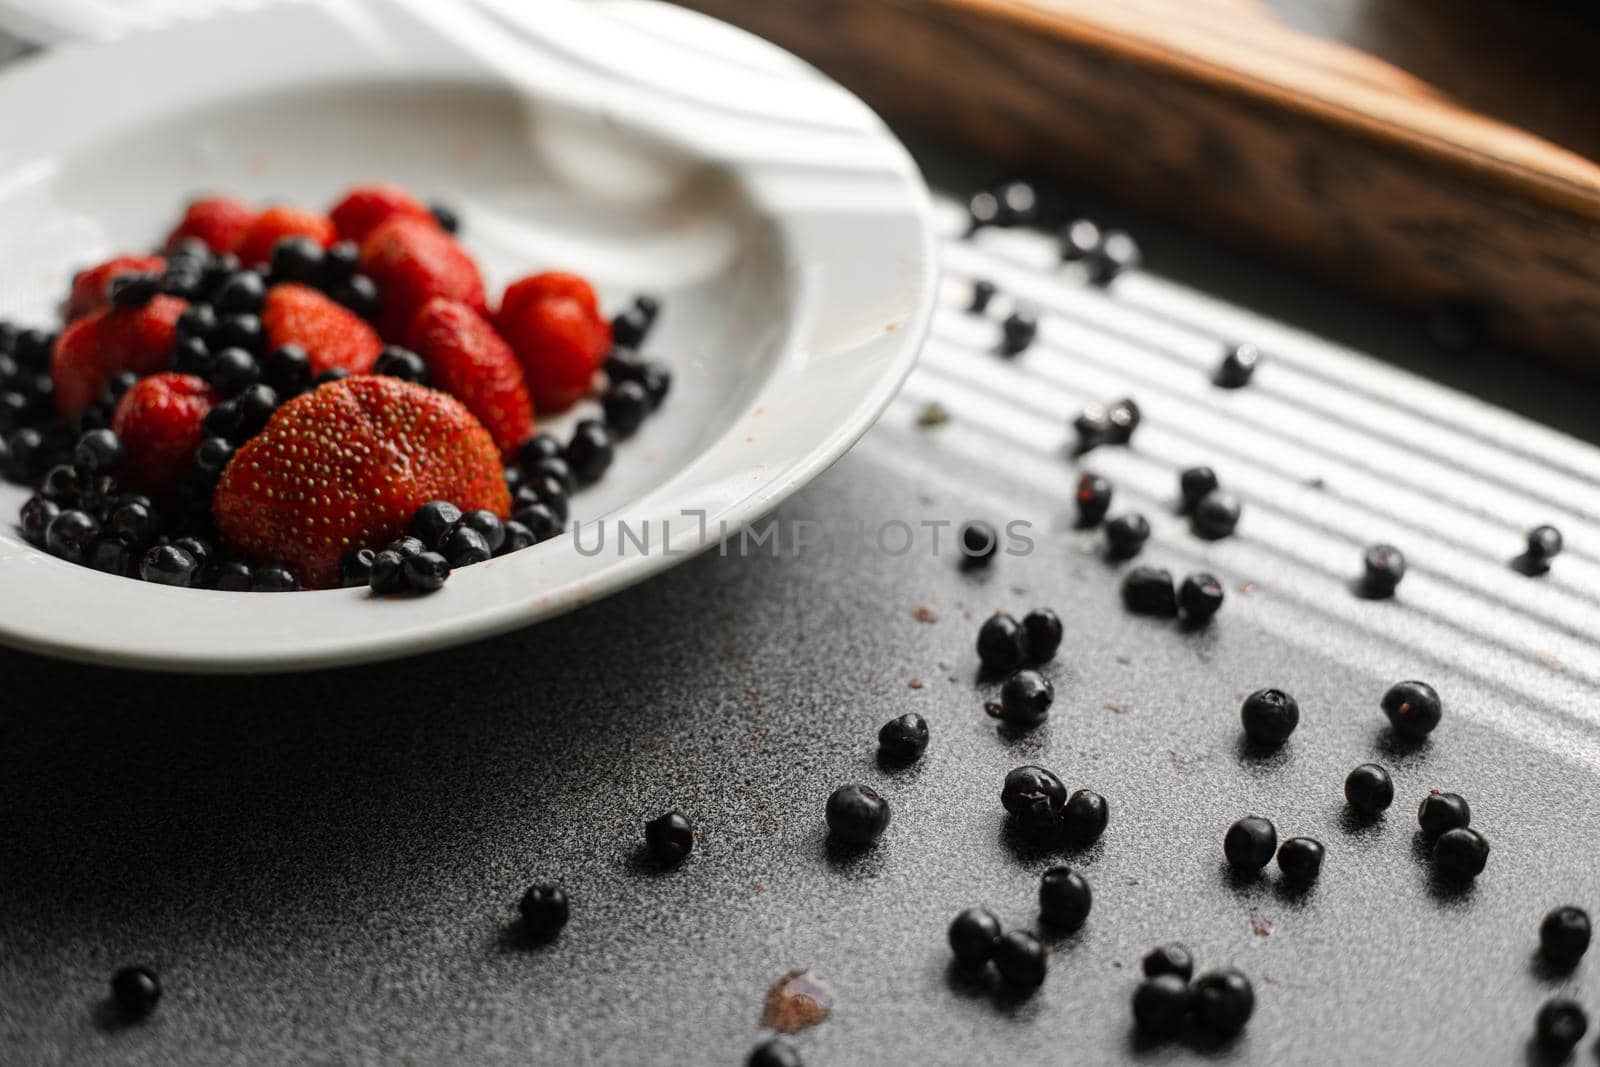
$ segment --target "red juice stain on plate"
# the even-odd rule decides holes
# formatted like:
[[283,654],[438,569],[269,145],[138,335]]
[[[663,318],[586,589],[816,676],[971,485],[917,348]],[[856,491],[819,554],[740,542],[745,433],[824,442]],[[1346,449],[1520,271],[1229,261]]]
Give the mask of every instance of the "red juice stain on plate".
[[792,1035],[824,1021],[830,1013],[833,1000],[832,993],[825,987],[809,977],[809,972],[803,969],[789,972],[768,990],[760,1026]]

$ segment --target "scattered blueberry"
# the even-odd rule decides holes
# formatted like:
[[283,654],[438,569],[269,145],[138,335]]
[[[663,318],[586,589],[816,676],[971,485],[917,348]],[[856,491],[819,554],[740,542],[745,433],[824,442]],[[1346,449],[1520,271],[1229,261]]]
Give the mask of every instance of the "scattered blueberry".
[[1090,406],[1080,411],[1072,420],[1072,427],[1076,436],[1075,452],[1081,455],[1107,442],[1110,432],[1110,426],[1105,409],[1098,406]]
[[1159,1038],[1171,1037],[1180,1030],[1190,1010],[1191,994],[1187,981],[1173,974],[1164,973],[1145,979],[1136,989],[1131,1003],[1136,1026],[1145,1034]]
[[1198,466],[1183,470],[1180,475],[1180,489],[1181,511],[1186,514],[1191,514],[1201,499],[1219,487],[1219,481],[1213,469],[1207,466]]
[[1540,928],[1540,940],[1543,953],[1551,962],[1564,967],[1569,967],[1577,963],[1588,949],[1591,938],[1591,923],[1588,915],[1583,909],[1572,906],[1562,906],[1551,910],[1543,919]]
[[651,318],[645,311],[635,305],[625,309],[611,319],[613,341],[616,345],[628,349],[637,349],[642,345],[648,334],[652,325]]
[[1131,398],[1121,398],[1106,408],[1106,428],[1105,439],[1107,443],[1125,445],[1129,442],[1142,421],[1141,412],[1136,402]]
[[505,530],[504,525],[494,512],[483,509],[477,509],[463,514],[460,526],[478,533],[484,540],[491,554],[498,552],[505,542]]
[[1060,257],[1063,261],[1074,262],[1083,260],[1094,254],[1099,248],[1102,240],[1100,228],[1089,219],[1077,219],[1062,227],[1059,232]]
[[799,1053],[790,1042],[782,1038],[772,1038],[757,1046],[752,1051],[746,1062],[746,1067],[803,1067],[803,1061]]
[[190,553],[174,545],[155,545],[147,550],[140,564],[140,575],[145,581],[164,585],[182,587],[192,585],[199,568],[198,562]]
[[1153,978],[1163,975],[1172,975],[1187,983],[1192,976],[1194,963],[1192,954],[1184,945],[1174,942],[1153,948],[1142,958],[1142,970],[1146,977]]
[[463,567],[489,560],[493,553],[487,541],[481,533],[464,525],[457,525],[447,534],[438,550],[446,559],[452,569]]
[[958,962],[964,966],[973,967],[987,962],[992,956],[996,945],[1003,932],[999,920],[987,909],[975,907],[962,911],[952,922],[948,931],[948,940]]
[[1014,726],[1026,728],[1036,726],[1046,718],[1054,698],[1053,684],[1035,670],[1024,669],[1012,674],[1002,686],[1000,696],[1004,720]]
[[235,592],[248,592],[253,588],[254,578],[252,571],[248,564],[238,560],[228,560],[219,565],[212,580],[212,585],[216,590]]
[[965,562],[975,565],[987,564],[997,553],[999,541],[998,533],[992,525],[982,520],[974,520],[963,525],[959,535],[962,554]]
[[922,715],[909,713],[885,722],[877,734],[880,751],[885,757],[895,761],[908,762],[918,759],[926,748],[929,738],[928,724]]
[[1471,819],[1470,806],[1464,798],[1454,793],[1446,793],[1433,790],[1420,802],[1418,813],[1418,821],[1422,831],[1428,838],[1435,838],[1453,829],[1464,828],[1470,825]]
[[504,522],[504,538],[502,546],[497,554],[504,554],[517,551],[532,546],[536,543],[536,539],[532,531],[520,521],[514,519]]
[[1489,842],[1477,831],[1465,828],[1447,830],[1434,845],[1432,855],[1436,871],[1444,878],[1456,881],[1465,881],[1476,877],[1485,868],[1490,850]]
[[1318,841],[1310,837],[1298,836],[1285,839],[1277,850],[1277,860],[1280,870],[1289,881],[1304,885],[1315,881],[1320,873],[1325,851],[1324,846]]
[[1203,624],[1216,614],[1224,601],[1224,590],[1219,580],[1209,573],[1199,572],[1186,576],[1178,591],[1178,604],[1186,620],[1192,624]]
[[293,592],[300,589],[299,579],[289,568],[279,565],[263,565],[252,570],[251,591],[265,593]]
[[973,314],[981,314],[986,311],[997,291],[996,285],[991,281],[982,279],[972,281],[970,298],[966,309]]
[[1109,804],[1102,795],[1087,789],[1081,789],[1074,792],[1062,807],[1060,813],[1060,822],[1064,838],[1072,845],[1079,847],[1091,844],[1100,838],[1108,825],[1109,815]]
[[1121,595],[1126,608],[1133,613],[1167,617],[1172,617],[1177,614],[1178,604],[1170,572],[1164,569],[1140,566],[1131,568],[1125,575],[1121,587]]
[[1035,663],[1045,662],[1054,657],[1063,639],[1063,627],[1059,617],[1052,609],[1040,608],[1029,612],[1022,621],[1027,659]]
[[845,785],[836,789],[828,798],[825,814],[830,833],[834,838],[851,845],[865,846],[876,842],[889,825],[891,816],[889,805],[875,790],[863,785]]
[[1149,537],[1151,531],[1148,521],[1139,513],[1128,513],[1109,520],[1105,525],[1108,555],[1113,559],[1120,560],[1128,559],[1138,554]]
[[1125,272],[1133,270],[1139,266],[1142,256],[1138,245],[1130,235],[1120,230],[1106,230],[1096,250],[1086,258],[1091,283],[1098,286],[1107,285]]
[[1392,596],[1406,572],[1406,560],[1400,550],[1391,545],[1379,543],[1367,546],[1363,554],[1364,573],[1361,584],[1361,592],[1369,598],[1380,599]]
[[1284,743],[1297,727],[1300,715],[1297,701],[1287,693],[1274,688],[1266,688],[1251,693],[1241,705],[1241,718],[1245,733],[1252,743],[1275,747]]
[[1228,345],[1213,378],[1214,384],[1221,388],[1232,389],[1241,388],[1249,384],[1260,359],[1259,350],[1251,343],[1238,343]]
[[131,1017],[144,1017],[154,1011],[160,999],[162,991],[158,977],[151,968],[144,966],[130,966],[119,969],[113,976],[111,982],[112,999],[122,1011]]
[[1529,558],[1546,563],[1561,552],[1564,544],[1562,535],[1558,529],[1549,525],[1540,525],[1528,531],[1526,538],[1526,553]]
[[1276,829],[1269,820],[1256,816],[1248,816],[1232,824],[1225,835],[1224,850],[1227,861],[1237,871],[1248,874],[1258,872],[1271,861],[1277,849],[1278,841]]
[[1047,925],[1069,932],[1080,928],[1088,917],[1092,903],[1092,894],[1089,884],[1080,874],[1064,865],[1048,868],[1042,875],[1039,894],[1041,920]]
[[1254,1004],[1253,989],[1248,979],[1236,970],[1229,969],[1206,973],[1196,980],[1191,991],[1195,1018],[1204,1027],[1220,1035],[1231,1036],[1243,1030],[1253,1012]]
[[1391,686],[1384,695],[1380,705],[1394,730],[1403,736],[1414,739],[1426,738],[1439,724],[1442,717],[1442,702],[1437,692],[1431,685],[1418,681],[1403,681]]
[[1043,983],[1047,968],[1047,951],[1035,935],[1022,931],[1012,931],[1002,935],[994,945],[993,959],[1000,976],[1007,984],[1020,989],[1035,989]]
[[1541,1049],[1553,1056],[1558,1055],[1564,1057],[1574,1048],[1587,1032],[1588,1022],[1586,1015],[1579,1004],[1571,999],[1558,997],[1548,1000],[1540,1009],[1536,1018],[1536,1039]]
[[1014,670],[1026,660],[1026,637],[1022,626],[1008,613],[998,612],[984,621],[980,628],[977,639],[977,651],[981,662],[988,671],[1005,672]]
[[368,583],[373,595],[384,595],[402,592],[408,587],[403,566],[407,557],[392,549],[386,549],[376,553],[371,564]]
[[1214,490],[1201,497],[1195,504],[1191,518],[1191,528],[1196,535],[1208,540],[1216,540],[1232,535],[1240,516],[1241,508],[1238,498],[1232,494],[1221,490]]
[[45,531],[44,545],[47,551],[60,558],[75,563],[81,563],[90,544],[99,533],[99,524],[95,518],[84,511],[74,508],[63,509],[51,519]]
[[525,930],[535,941],[545,941],[555,937],[567,923],[570,911],[568,897],[562,889],[553,885],[539,884],[529,888],[522,897],[519,906]]
[[1109,482],[1097,475],[1086,473],[1079,476],[1074,496],[1077,510],[1077,525],[1081,528],[1091,528],[1099,525],[1105,518],[1113,496],[1113,488]]
[[611,385],[602,396],[601,403],[606,425],[617,439],[626,439],[636,432],[649,412],[652,405],[643,385],[629,380]]
[[565,450],[565,460],[579,484],[588,484],[598,480],[609,467],[614,457],[612,437],[601,422],[591,419],[579,421]]
[[1383,812],[1392,804],[1394,793],[1393,781],[1387,770],[1378,764],[1368,763],[1355,767],[1346,778],[1344,786],[1345,797],[1350,806],[1360,813],[1370,816]]
[[683,862],[692,851],[694,843],[693,827],[688,818],[679,811],[672,810],[645,824],[645,838],[648,850],[657,861],[664,864],[673,865]]
[[424,593],[436,591],[444,585],[449,576],[450,566],[445,557],[434,551],[425,551],[404,559],[404,572],[407,585],[411,588]]
[[1019,828],[1030,837],[1041,838],[1053,837],[1059,831],[1058,812],[1066,802],[1067,794],[1065,785],[1055,774],[1041,767],[1027,764],[1009,771],[1003,783],[1001,802],[1006,811],[1013,816]]
[[1032,308],[1020,306],[1004,319],[1001,326],[1002,336],[1000,347],[1001,353],[1007,356],[1014,356],[1023,352],[1034,343],[1038,332],[1038,315]]
[[560,536],[565,526],[552,509],[545,503],[536,503],[519,509],[514,513],[514,519],[530,533],[535,544]]

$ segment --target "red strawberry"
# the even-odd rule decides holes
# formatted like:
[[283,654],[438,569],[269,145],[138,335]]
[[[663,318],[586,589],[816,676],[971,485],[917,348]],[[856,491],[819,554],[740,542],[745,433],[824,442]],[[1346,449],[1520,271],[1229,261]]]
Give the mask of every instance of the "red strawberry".
[[328,214],[342,239],[361,242],[379,225],[392,217],[408,217],[436,224],[430,209],[398,185],[387,183],[376,183],[352,188]]
[[516,356],[481,315],[463,303],[438,297],[424,305],[411,326],[410,345],[427,362],[430,384],[458,398],[489,431],[503,456],[509,456],[533,431],[533,410]]
[[333,224],[326,216],[294,207],[280,205],[267,208],[258,215],[240,237],[233,250],[244,265],[251,266],[269,261],[273,249],[279,241],[289,237],[303,236],[313,239],[324,248],[332,244],[339,238]]
[[299,345],[307,351],[314,375],[338,367],[357,375],[369,372],[383,346],[381,339],[364,320],[316,289],[295,282],[273,286],[266,295],[260,315],[270,350],[288,344]]
[[482,314],[487,312],[484,284],[476,264],[451,235],[430,221],[403,216],[389,219],[373,230],[362,244],[360,258],[362,270],[374,281],[380,294],[379,332],[386,338],[402,344],[416,313],[430,298],[441,296],[461,302]]
[[190,467],[203,436],[202,421],[220,396],[202,379],[193,375],[165,372],[140,379],[118,401],[112,424],[126,451],[117,478],[128,486],[158,495],[172,494],[180,478]]
[[79,272],[74,277],[64,317],[69,321],[109,306],[109,290],[111,281],[118,276],[130,273],[161,273],[165,267],[165,260],[159,256],[145,256],[124,253],[96,266]]
[[309,589],[336,586],[343,558],[355,548],[379,546],[404,533],[416,508],[433,499],[451,500],[464,510],[485,508],[504,518],[511,504],[499,455],[488,433],[459,401],[437,391],[387,376],[358,376],[328,383],[283,404],[260,433],[242,446],[228,465],[213,498],[213,514],[226,547],[253,562],[287,565]]
[[540,413],[563,411],[588,393],[594,376],[611,347],[611,324],[601,315],[591,286],[577,276],[556,271],[521,279],[506,290],[496,322],[502,336],[509,342],[521,363],[528,386]]
[[131,371],[140,376],[164,370],[171,364],[176,344],[175,323],[188,304],[179,298],[159,295],[141,308],[99,310],[70,323],[56,342],[51,368],[57,409],[69,421],[85,408],[98,402],[109,379],[121,371]]
[[230,252],[257,216],[252,209],[238,200],[222,197],[209,197],[196,200],[190,204],[179,223],[167,238],[166,249],[172,252],[184,238],[199,238],[214,252]]

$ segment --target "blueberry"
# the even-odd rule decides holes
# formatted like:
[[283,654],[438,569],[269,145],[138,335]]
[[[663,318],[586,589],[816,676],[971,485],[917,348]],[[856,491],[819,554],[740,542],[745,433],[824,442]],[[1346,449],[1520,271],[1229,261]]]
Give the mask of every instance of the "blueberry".
[[1560,967],[1571,967],[1584,955],[1589,946],[1591,938],[1591,925],[1589,917],[1583,909],[1572,906],[1562,906],[1551,910],[1543,919],[1540,928],[1541,949],[1548,960]]
[[967,310],[973,314],[983,314],[987,309],[993,298],[997,293],[997,287],[993,282],[985,279],[977,279],[972,282],[970,296]]
[[445,557],[452,569],[463,567],[489,560],[493,553],[487,541],[480,532],[462,525],[458,525],[448,532],[439,548],[439,552]]
[[568,921],[570,909],[567,895],[558,886],[540,884],[530,887],[521,898],[519,909],[525,930],[534,940],[541,941],[549,940],[558,934]]
[[213,406],[202,419],[201,429],[207,436],[220,437],[232,443],[242,443],[246,438],[242,431],[242,413],[237,399],[223,401]]
[[1277,850],[1277,862],[1285,878],[1292,882],[1303,885],[1315,881],[1320,873],[1325,851],[1324,846],[1318,841],[1310,837],[1298,836],[1285,839]]
[[419,384],[428,384],[428,368],[422,357],[415,352],[397,345],[385,346],[373,366],[373,373],[397,378],[402,380]]
[[1149,537],[1151,532],[1148,521],[1139,513],[1128,513],[1112,519],[1105,525],[1108,556],[1116,560],[1128,559],[1138,554]]
[[1383,812],[1392,804],[1394,793],[1393,782],[1387,770],[1378,764],[1368,763],[1355,767],[1346,778],[1344,788],[1346,800],[1353,809],[1362,814],[1370,816]]
[[193,340],[207,343],[218,326],[218,317],[213,306],[205,303],[192,303],[177,318],[175,328],[176,336],[180,341]]
[[196,264],[169,260],[167,267],[158,278],[159,293],[181,298],[187,301],[197,299],[201,294],[204,280],[202,267]]
[[74,464],[85,472],[105,474],[115,471],[124,458],[124,449],[120,439],[111,429],[95,429],[81,436],[74,450]]
[[207,259],[204,269],[205,283],[208,288],[214,289],[223,284],[242,269],[242,265],[238,257],[230,252],[220,252]]
[[407,559],[424,551],[428,548],[421,540],[414,536],[405,535],[386,545],[385,550],[396,552],[403,559]]
[[959,532],[960,546],[964,561],[975,565],[984,564],[990,561],[998,551],[999,537],[993,525],[981,520],[965,523]]
[[1174,976],[1187,983],[1192,976],[1194,963],[1192,954],[1184,945],[1173,942],[1154,948],[1142,958],[1142,969],[1145,976],[1151,978],[1166,975]]
[[1054,692],[1053,684],[1035,670],[1020,670],[1010,676],[1002,686],[1000,696],[1004,720],[1014,726],[1025,728],[1036,726],[1044,721],[1053,702]]
[[434,551],[424,551],[406,559],[404,563],[405,578],[409,587],[423,593],[432,592],[442,588],[449,576],[450,566],[445,557]]
[[1108,824],[1109,816],[1109,804],[1102,795],[1087,789],[1081,789],[1074,792],[1061,808],[1060,819],[1063,835],[1068,842],[1079,847],[1091,844],[1102,836]]
[[[274,282],[294,282],[313,285],[321,280],[324,252],[320,243],[308,237],[294,236],[279,240],[272,249],[269,270]],[[241,310],[255,310],[253,307]]]
[[1186,576],[1178,592],[1178,604],[1186,620],[1193,624],[1204,624],[1218,612],[1224,600],[1224,590],[1219,580],[1209,573],[1200,572]]
[[661,303],[659,299],[649,294],[639,294],[634,297],[634,306],[644,313],[649,321],[653,324],[656,320],[661,310]]
[[350,371],[343,367],[331,367],[315,375],[312,384],[313,388],[326,384],[343,380],[351,376]]
[[1563,547],[1563,539],[1561,533],[1554,526],[1542,525],[1528,531],[1526,538],[1526,555],[1532,560],[1547,562],[1561,552]]
[[216,352],[212,359],[207,377],[211,385],[226,396],[231,396],[256,383],[260,375],[260,367],[251,353],[239,347],[228,347]]
[[968,212],[971,231],[984,226],[999,224],[1003,208],[999,198],[994,191],[984,190],[973,195],[968,202]]
[[113,406],[137,382],[138,376],[132,371],[123,371],[115,374],[107,381],[103,398]]
[[1470,805],[1464,798],[1454,793],[1447,793],[1431,790],[1419,805],[1418,821],[1424,836],[1435,838],[1451,830],[1469,826],[1471,819]]
[[146,552],[140,562],[140,575],[145,581],[163,585],[184,587],[192,584],[198,570],[198,561],[189,553],[173,544],[151,546]]
[[548,506],[541,502],[518,509],[513,518],[530,533],[535,544],[544,542],[560,535],[564,529],[562,523]]
[[1137,268],[1142,258],[1139,246],[1129,234],[1119,230],[1106,230],[1097,248],[1086,258],[1091,283],[1098,286],[1107,285],[1122,274]]
[[635,305],[615,315],[611,321],[613,340],[615,344],[627,349],[636,349],[641,346],[648,334],[652,324],[649,315]]
[[369,580],[369,587],[374,595],[384,595],[402,592],[408,587],[404,571],[405,558],[397,551],[386,549],[376,553],[371,564]]
[[639,381],[646,393],[651,411],[658,409],[671,389],[672,373],[669,367],[658,361],[650,361],[644,364]]
[[1253,1012],[1254,1004],[1253,989],[1248,979],[1236,970],[1229,969],[1206,973],[1196,980],[1191,990],[1192,1006],[1196,1020],[1204,1027],[1220,1035],[1231,1036],[1243,1030]]
[[1081,875],[1065,866],[1053,866],[1043,873],[1039,889],[1040,919],[1047,925],[1069,932],[1081,928],[1091,910],[1092,896],[1089,884]]
[[101,534],[90,543],[84,555],[83,564],[104,573],[127,577],[132,575],[134,555],[133,549],[125,542],[108,534]]
[[1414,739],[1426,738],[1439,724],[1442,717],[1442,702],[1437,692],[1431,685],[1418,681],[1403,681],[1391,686],[1384,695],[1380,705],[1394,730],[1403,736]]
[[838,788],[828,798],[825,814],[831,836],[847,844],[861,846],[873,844],[880,838],[890,823],[891,815],[888,802],[870,787],[862,785],[846,785]]
[[77,469],[71,465],[63,463],[56,465],[47,471],[39,486],[39,493],[47,499],[65,506],[77,500],[83,481]]
[[11,468],[11,456],[8,438],[0,437],[0,475],[4,475],[8,476]]
[[359,269],[359,247],[354,241],[340,240],[322,251],[321,277],[320,281],[323,286],[332,287],[348,281]]
[[99,532],[99,523],[88,513],[75,508],[69,508],[60,511],[49,523],[46,529],[44,543],[47,551],[60,558],[75,563],[81,563],[90,544]]
[[376,284],[365,274],[355,273],[343,282],[332,287],[330,296],[361,318],[370,320],[376,316],[380,305],[380,297]]
[[1013,769],[1005,776],[1001,796],[1001,802],[1006,811],[1020,820],[1030,818],[1041,805],[1051,818],[1067,801],[1067,791],[1063,781],[1053,773],[1036,765],[1025,765]]
[[1105,442],[1113,444],[1128,444],[1142,420],[1141,412],[1136,402],[1131,398],[1123,398],[1116,401],[1106,409],[1106,421]]
[[996,672],[1009,672],[1019,667],[1026,659],[1025,631],[1009,614],[999,612],[986,619],[980,628],[977,638],[977,652],[984,669]]
[[959,913],[949,926],[948,940],[958,962],[964,966],[975,967],[987,962],[992,956],[995,946],[1002,934],[1001,924],[991,911],[975,906]]
[[297,396],[310,387],[313,379],[312,365],[308,354],[302,346],[290,344],[277,347],[266,359],[262,368],[262,380],[283,397]]
[[1249,816],[1232,823],[1225,836],[1224,850],[1227,861],[1235,870],[1244,873],[1254,873],[1265,867],[1272,859],[1277,849],[1278,841],[1275,827],[1269,820],[1255,816]]
[[270,386],[258,382],[243,389],[237,397],[239,416],[238,432],[247,439],[258,433],[264,428],[279,405],[278,395]]
[[48,371],[50,367],[51,355],[56,339],[55,335],[36,328],[29,328],[19,332],[14,343],[12,354],[20,367],[37,371]]
[[227,560],[218,565],[211,581],[212,587],[220,591],[237,592],[246,592],[252,589],[254,578],[253,572],[249,565],[239,560]]
[[553,514],[560,524],[564,525],[570,513],[570,502],[567,486],[557,478],[547,474],[540,474],[526,481],[516,497],[516,507],[524,507],[532,503],[542,504]]
[[803,1061],[799,1053],[789,1041],[783,1038],[771,1038],[753,1049],[746,1061],[746,1067],[803,1067]]
[[0,431],[8,431],[19,428],[27,418],[33,404],[26,395],[14,389],[0,390]]
[[154,273],[136,272],[116,276],[111,280],[108,290],[111,305],[118,309],[133,309],[143,307],[162,291],[162,277]]
[[1052,609],[1040,608],[1029,612],[1022,621],[1027,659],[1037,663],[1045,662],[1054,657],[1063,639],[1063,627],[1059,617]]
[[1012,180],[1001,185],[996,192],[1000,209],[999,224],[1007,226],[1030,224],[1036,219],[1038,208],[1038,196],[1033,186],[1026,181]]
[[263,565],[252,570],[251,591],[263,593],[293,592],[300,589],[299,579],[290,568],[279,565]]
[[153,970],[145,966],[128,966],[118,970],[111,979],[112,998],[122,1012],[133,1017],[148,1016],[158,1004],[162,991],[158,977]]
[[1037,314],[1031,307],[1019,306],[1001,323],[1002,338],[999,349],[1003,355],[1012,356],[1020,354],[1033,344],[1037,336],[1039,323]]
[[367,586],[370,581],[374,562],[377,555],[376,551],[370,548],[359,548],[347,554],[341,564],[341,574],[340,583],[342,588],[351,588]]
[[1213,377],[1214,384],[1221,388],[1237,389],[1248,385],[1260,360],[1260,354],[1255,345],[1247,343],[1238,343],[1228,345]]
[[531,475],[542,462],[548,460],[559,460],[562,453],[561,445],[557,439],[547,433],[539,433],[528,438],[518,448],[516,463],[525,473]]
[[1020,989],[1035,989],[1043,983],[1047,969],[1047,954],[1043,945],[1035,935],[1021,931],[1012,931],[1001,936],[994,946],[993,958],[999,975],[1007,984]]
[[265,293],[265,283],[259,274],[251,270],[235,272],[214,291],[212,303],[220,316],[226,316],[256,313],[260,310]]
[[1213,469],[1206,465],[1186,469],[1180,473],[1180,489],[1181,509],[1184,514],[1192,513],[1199,501],[1211,492],[1219,488],[1219,481]]
[[503,555],[529,547],[535,544],[536,540],[531,530],[518,520],[513,519],[504,523],[504,541],[501,548],[497,554]]
[[1366,597],[1378,599],[1392,596],[1406,572],[1406,560],[1400,550],[1391,545],[1379,543],[1367,546],[1363,553],[1364,574],[1361,583],[1361,591]]
[[1141,566],[1131,568],[1124,576],[1121,588],[1121,596],[1126,608],[1133,613],[1167,617],[1172,617],[1177,614],[1178,604],[1170,572],[1165,569]]
[[122,501],[111,511],[106,524],[108,533],[131,546],[144,547],[159,533],[160,524],[152,507],[143,501]]
[[195,455],[195,464],[199,469],[213,475],[217,475],[221,473],[233,456],[234,448],[224,437],[206,437],[200,442]]
[[252,313],[239,313],[222,317],[209,340],[213,348],[240,347],[252,353],[261,351],[265,338],[264,329],[258,316]]
[[625,381],[611,385],[602,396],[601,401],[606,425],[617,439],[626,439],[636,432],[650,410],[650,402],[643,386],[636,382]]
[[214,359],[213,353],[207,342],[201,338],[192,337],[179,339],[176,345],[172,368],[175,372],[209,378]]
[[1102,241],[1100,228],[1089,219],[1079,219],[1070,222],[1061,228],[1058,234],[1059,238],[1060,256],[1063,261],[1074,262],[1086,259],[1097,251]]
[[1536,1018],[1536,1040],[1541,1049],[1551,1058],[1566,1057],[1588,1031],[1588,1020],[1580,1005],[1572,999],[1557,997],[1549,1000],[1541,1006]]
[[1190,1010],[1191,996],[1189,986],[1185,979],[1170,973],[1164,973],[1145,979],[1136,989],[1131,1003],[1135,1022],[1140,1031],[1151,1036],[1163,1038],[1176,1034],[1183,1024]]
[[692,851],[694,843],[694,833],[692,824],[684,814],[677,810],[672,810],[646,823],[644,828],[646,845],[652,857],[659,863],[673,865],[683,862]]
[[455,234],[459,231],[460,225],[459,215],[453,209],[438,201],[431,201],[428,206],[430,212],[441,229],[450,234]]
[[579,484],[589,484],[599,480],[610,466],[614,456],[614,452],[611,435],[598,420],[587,419],[579,422],[565,450],[565,459]]
[[183,536],[174,539],[171,544],[189,554],[196,562],[195,574],[191,584],[198,586],[202,583],[211,566],[217,559],[218,553],[213,545],[200,538],[193,536]]
[[485,509],[478,509],[464,513],[461,520],[462,527],[475,531],[482,536],[491,554],[498,552],[505,541],[505,532],[504,525],[494,513]]
[[1432,855],[1436,871],[1444,878],[1455,881],[1466,881],[1474,878],[1485,869],[1490,850],[1489,842],[1477,831],[1465,828],[1447,830],[1433,846]]
[[435,500],[424,504],[414,513],[409,526],[410,534],[422,542],[428,549],[438,549],[442,544],[445,537],[462,519],[462,511],[455,505],[447,501]]
[[1300,715],[1297,701],[1289,694],[1274,688],[1265,688],[1247,695],[1241,707],[1241,719],[1246,736],[1253,744],[1276,747],[1284,743],[1297,727]]
[[[5,473],[14,480],[24,482],[32,481],[42,465],[42,461],[46,453],[45,441],[40,431],[32,427],[25,427],[12,431],[5,440],[10,457]],[[4,399],[5,393],[0,393],[0,400]],[[0,426],[5,421],[0,418]]]
[[909,713],[885,722],[878,732],[879,749],[882,755],[891,760],[903,762],[913,761],[920,757],[928,744],[929,730],[926,720],[919,714]]
[[613,347],[603,362],[602,368],[610,384],[618,384],[625,381],[641,382],[645,363],[635,352],[623,347]]
[[1213,490],[1202,497],[1196,502],[1191,518],[1191,528],[1195,535],[1208,540],[1216,540],[1232,535],[1240,517],[1241,507],[1237,497],[1222,490]]
[[1097,475],[1086,473],[1079,477],[1074,496],[1077,512],[1077,525],[1081,528],[1091,528],[1099,525],[1104,519],[1109,509],[1113,494],[1113,488],[1110,483]]
[[26,540],[38,546],[44,546],[48,526],[57,516],[61,509],[56,503],[35,493],[24,503],[20,511],[20,528]]

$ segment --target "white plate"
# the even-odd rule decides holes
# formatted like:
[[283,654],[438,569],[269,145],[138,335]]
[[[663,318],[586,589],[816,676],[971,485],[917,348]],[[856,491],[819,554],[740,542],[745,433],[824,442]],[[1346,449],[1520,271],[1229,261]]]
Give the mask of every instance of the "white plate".
[[[604,551],[587,529],[579,552],[571,536],[455,573],[443,590],[427,597],[374,599],[358,589],[271,595],[171,589],[101,574],[51,558],[21,541],[12,519],[28,493],[8,484],[0,492],[0,641],[43,653],[124,666],[218,672],[296,669],[379,659],[465,641],[553,616],[631,585],[719,541],[719,531],[758,518],[837,459],[875,420],[910,369],[930,316],[936,270],[926,191],[910,158],[865,106],[790,56],[729,27],[673,7],[632,1],[579,9],[540,0],[548,36],[534,62],[452,3],[448,26],[383,0],[328,7],[294,6],[220,17],[23,61],[0,78],[0,317],[46,323],[74,268],[158,240],[189,194],[212,189],[325,206],[353,182],[389,178],[459,207],[465,241],[484,266],[493,291],[529,270],[563,266],[595,278],[609,308],[639,290],[660,294],[665,309],[646,349],[671,364],[675,384],[666,405],[619,453],[605,480],[573,497],[574,518],[605,523]],[[649,551],[617,550],[617,522],[650,531]],[[590,409],[545,424],[559,434]]]

